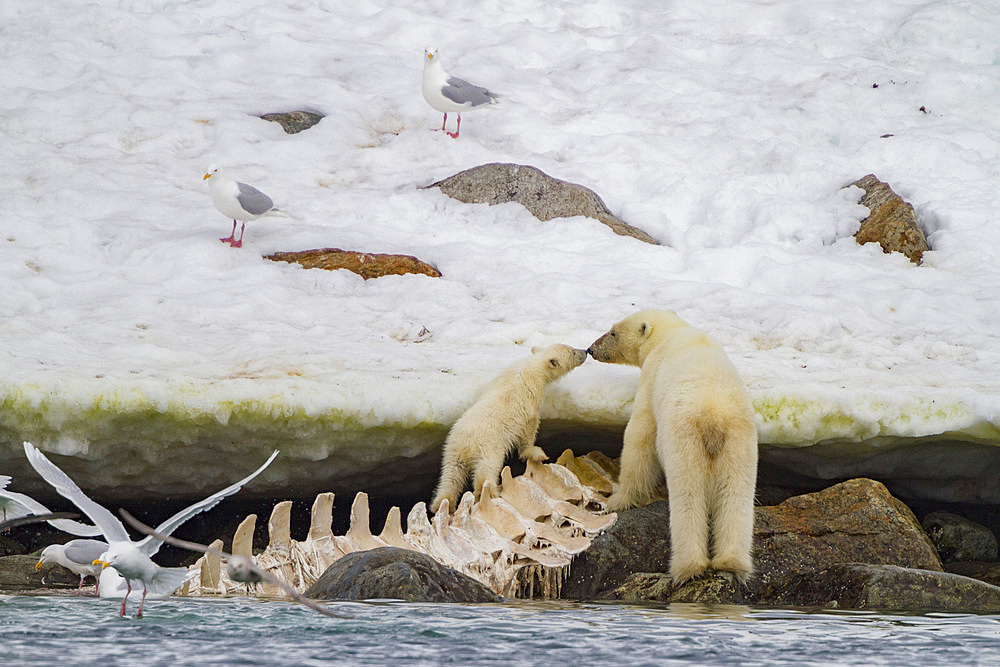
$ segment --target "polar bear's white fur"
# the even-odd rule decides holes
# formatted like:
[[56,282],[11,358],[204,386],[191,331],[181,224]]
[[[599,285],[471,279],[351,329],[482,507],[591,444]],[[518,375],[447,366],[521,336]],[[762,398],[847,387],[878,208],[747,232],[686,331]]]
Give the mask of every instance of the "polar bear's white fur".
[[632,415],[625,430],[618,488],[609,500],[610,509],[619,510],[651,503],[655,488],[665,471],[669,498],[671,546],[670,574],[676,584],[698,576],[708,569],[731,572],[744,584],[752,571],[753,506],[757,464],[757,435],[754,413],[745,385],[720,345],[703,332],[685,322],[672,311],[643,310],[618,322],[587,350],[598,361],[639,366],[641,372]]
[[548,458],[542,449],[534,445],[540,420],[540,409],[545,387],[583,363],[587,357],[587,351],[558,344],[541,349],[533,348],[531,356],[513,364],[487,386],[479,398],[454,424],[445,442],[440,480],[431,507],[436,513],[443,499],[449,499],[449,507],[453,509],[471,473],[473,477],[473,487],[477,500],[486,480],[497,482],[506,456],[515,447],[522,460],[542,461]]

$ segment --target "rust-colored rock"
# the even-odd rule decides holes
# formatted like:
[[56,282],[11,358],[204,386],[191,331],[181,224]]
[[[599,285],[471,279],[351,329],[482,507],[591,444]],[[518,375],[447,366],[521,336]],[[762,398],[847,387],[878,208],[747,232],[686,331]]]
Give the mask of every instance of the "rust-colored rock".
[[908,257],[914,264],[920,264],[923,252],[930,250],[924,234],[917,223],[913,206],[902,199],[885,183],[878,180],[872,173],[851,184],[863,189],[866,193],[858,203],[869,209],[870,213],[868,217],[861,221],[861,226],[855,237],[859,244],[878,242],[885,253],[900,252]]
[[441,273],[434,267],[412,256],[407,255],[366,253],[342,250],[337,248],[318,249],[292,252],[278,252],[264,257],[269,260],[297,263],[308,269],[313,268],[329,270],[347,269],[367,279],[376,278],[389,275],[420,274],[435,277],[441,277]]
[[612,214],[599,196],[588,188],[551,177],[535,167],[515,164],[491,163],[463,171],[427,187],[439,187],[446,195],[467,203],[484,203],[492,205],[501,203],[516,202],[521,204],[539,220],[546,221],[554,218],[583,216],[595,219],[610,227],[616,234],[632,237],[651,244],[659,243],[645,232],[622,221]]

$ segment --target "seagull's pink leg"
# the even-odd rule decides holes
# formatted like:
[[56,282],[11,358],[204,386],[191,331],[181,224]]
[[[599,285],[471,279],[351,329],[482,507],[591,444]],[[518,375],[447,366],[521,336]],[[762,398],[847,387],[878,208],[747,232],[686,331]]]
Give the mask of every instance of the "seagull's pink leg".
[[457,132],[453,133],[448,132],[447,134],[453,138],[457,138],[459,136],[460,128],[461,117],[460,114],[457,114],[457,124],[456,131]]
[[142,613],[144,602],[147,592],[146,587],[144,582],[144,588],[139,608],[137,614],[137,618],[142,618]]
[[444,116],[441,131],[446,131],[447,113],[444,113]]
[[233,228],[232,232],[230,236],[226,238],[220,238],[219,240],[224,243],[228,243],[232,244],[235,239],[235,231],[237,223],[235,219],[233,222]]
[[81,595],[82,591],[82,588],[85,576],[85,575],[80,574],[80,580],[78,588],[77,595]]
[[[242,240],[245,229],[245,221],[241,227],[241,235],[239,240],[234,240],[229,244],[233,247],[238,248],[242,247]],[[234,222],[234,233],[235,231],[235,220]]]
[[120,617],[124,617],[126,610],[126,604],[127,598],[131,591],[130,581],[126,577],[127,590],[126,594],[123,598],[121,606]]
[[100,577],[98,574],[95,578],[95,594],[99,596],[99,581]]

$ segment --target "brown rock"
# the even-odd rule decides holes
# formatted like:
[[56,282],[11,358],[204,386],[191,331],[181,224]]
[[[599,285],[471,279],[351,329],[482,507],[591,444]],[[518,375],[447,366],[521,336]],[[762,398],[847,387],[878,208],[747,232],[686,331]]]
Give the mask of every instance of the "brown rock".
[[49,564],[37,571],[35,567],[40,555],[16,555],[0,557],[0,590],[49,588],[68,587],[76,588],[79,584],[79,576],[57,564]]
[[743,604],[747,602],[745,589],[739,585],[738,581],[727,573],[716,573],[712,572],[703,577],[687,581],[679,586],[675,585],[667,573],[637,573],[630,576],[618,587],[601,595],[601,599],[610,599],[634,602],[638,601],[683,602],[711,604]]
[[272,113],[265,114],[259,117],[265,120],[279,123],[287,134],[295,134],[310,128],[319,122],[324,116],[314,112],[298,110],[289,112]]
[[512,164],[491,163],[472,168],[435,183],[427,187],[439,187],[446,195],[467,203],[486,203],[492,205],[501,203],[516,202],[521,204],[540,220],[545,221],[555,218],[581,216],[593,218],[610,227],[616,234],[632,237],[651,244],[659,243],[643,231],[625,223],[612,214],[598,195],[586,187],[553,178],[535,167]]
[[819,492],[795,496],[776,506],[758,508],[756,512],[754,559],[756,572],[754,579],[764,584],[793,572],[827,567],[834,563],[860,563],[890,565],[936,571],[943,570],[935,546],[925,534],[913,512],[904,504],[891,495],[883,484],[870,479],[858,478],[841,483]]
[[904,201],[885,183],[878,180],[872,173],[852,184],[865,190],[866,193],[859,202],[870,210],[869,216],[861,221],[861,226],[855,237],[859,244],[878,242],[885,253],[896,251],[905,254],[915,265],[920,263],[923,252],[929,250],[924,233],[918,225],[912,205]]
[[315,268],[328,270],[347,269],[361,276],[365,279],[376,278],[388,275],[419,274],[435,277],[441,277],[441,273],[434,267],[412,256],[406,255],[364,253],[333,248],[327,248],[292,252],[278,252],[264,257],[269,260],[297,263],[308,269]]

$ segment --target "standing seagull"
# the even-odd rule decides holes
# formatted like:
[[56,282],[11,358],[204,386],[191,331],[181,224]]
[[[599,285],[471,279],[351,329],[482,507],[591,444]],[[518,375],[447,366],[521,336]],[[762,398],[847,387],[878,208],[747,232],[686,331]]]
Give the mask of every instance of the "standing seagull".
[[[460,78],[449,76],[443,67],[436,49],[428,48],[425,53],[422,87],[423,96],[430,106],[444,114],[444,118],[441,129],[453,138],[457,138],[460,132],[461,112],[496,103],[498,96],[485,88],[470,83]],[[456,112],[458,118],[455,134],[445,131],[448,112]]]
[[[135,581],[143,584],[143,593],[137,616],[141,618],[145,597],[149,593],[168,595],[181,586],[189,575],[187,568],[164,568],[154,563],[150,558],[157,553],[163,541],[149,536],[135,543],[131,540],[123,524],[108,510],[90,499],[66,474],[53,464],[37,449],[30,443],[24,442],[24,448],[29,461],[36,471],[65,498],[72,502],[91,519],[101,531],[109,544],[107,551],[94,560],[94,564],[116,569],[126,580],[126,594],[122,601],[120,616],[125,616],[127,598]],[[278,456],[276,450],[262,466],[245,478],[207,498],[179,512],[158,527],[156,531],[168,536],[184,522],[196,514],[211,509],[223,499],[234,493],[264,470]]]
[[[241,247],[246,222],[266,215],[287,216],[285,212],[275,207],[271,198],[253,186],[227,178],[220,167],[211,166],[202,180],[210,180],[209,185],[214,205],[224,215],[234,220],[231,236],[219,240],[237,248]],[[240,238],[235,240],[235,230],[238,221],[242,221]]]
[[79,575],[80,579],[77,594],[81,593],[85,577],[89,575],[94,577],[97,582],[94,592],[99,595],[100,591],[100,575],[102,566],[93,562],[109,549],[108,543],[99,540],[89,539],[75,539],[63,544],[52,544],[44,548],[34,569],[40,570],[45,563],[56,563]]

